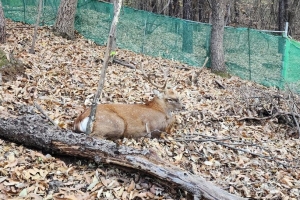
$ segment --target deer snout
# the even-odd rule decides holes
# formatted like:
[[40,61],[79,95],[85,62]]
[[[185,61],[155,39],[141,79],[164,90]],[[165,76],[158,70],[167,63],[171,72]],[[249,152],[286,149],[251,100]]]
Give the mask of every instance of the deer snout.
[[182,103],[178,102],[177,103],[176,107],[175,105],[175,110],[178,110],[176,111],[180,110],[184,110],[185,108],[185,107]]
[[185,110],[185,108],[186,110],[185,105],[181,104],[181,110]]

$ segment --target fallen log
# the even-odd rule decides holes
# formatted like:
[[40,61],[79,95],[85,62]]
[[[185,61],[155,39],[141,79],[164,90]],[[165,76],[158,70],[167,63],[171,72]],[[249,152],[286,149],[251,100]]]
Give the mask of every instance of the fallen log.
[[134,169],[158,179],[170,186],[178,187],[188,192],[194,196],[194,199],[202,198],[206,199],[227,200],[236,200],[245,198],[238,197],[223,190],[214,185],[203,178],[193,174],[178,167],[164,161],[154,152],[149,150],[140,150],[122,145],[120,146],[111,141],[97,139],[89,137],[83,134],[78,134],[68,130],[62,130],[50,124],[46,119],[39,115],[25,115],[15,118],[0,118],[0,137],[28,147],[32,147],[56,154],[80,157],[93,160],[98,163],[113,164],[122,167]]

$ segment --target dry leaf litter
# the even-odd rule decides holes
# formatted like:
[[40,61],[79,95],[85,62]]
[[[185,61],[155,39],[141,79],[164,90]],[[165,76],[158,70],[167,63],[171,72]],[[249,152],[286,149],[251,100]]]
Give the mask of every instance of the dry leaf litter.
[[[106,81],[100,103],[138,103],[151,99],[155,88],[143,78],[140,68],[142,65],[146,73],[157,75],[155,82],[162,83],[166,77],[171,77],[169,82],[180,93],[185,109],[176,114],[176,123],[172,134],[160,139],[122,139],[120,143],[136,148],[152,148],[165,160],[202,177],[229,192],[240,196],[261,199],[300,199],[300,174],[299,165],[300,141],[292,136],[299,134],[288,117],[269,117],[276,112],[289,112],[292,103],[296,105],[299,100],[294,94],[292,102],[289,94],[279,93],[275,88],[267,88],[249,81],[242,80],[237,77],[223,78],[211,73],[206,69],[194,68],[178,62],[145,56],[128,51],[117,49],[117,58],[137,66],[136,70],[114,63],[108,68]],[[61,128],[71,129],[73,121],[86,107],[90,105],[96,90],[105,49],[78,35],[73,42],[54,35],[48,27],[38,28],[38,38],[35,48],[35,54],[28,53],[31,46],[33,30],[32,26],[8,21],[8,36],[6,44],[1,44],[1,48],[8,54],[12,49],[16,58],[25,64],[25,73],[17,75],[15,79],[3,82],[0,88],[0,110],[2,115],[6,113],[18,114],[18,110],[23,104],[32,105],[35,100]],[[72,163],[65,162],[58,158],[8,142],[0,140],[0,199],[32,198],[37,199],[183,199],[179,191],[173,191],[169,188],[165,188],[147,177],[121,171],[111,166],[102,166],[79,160]]]

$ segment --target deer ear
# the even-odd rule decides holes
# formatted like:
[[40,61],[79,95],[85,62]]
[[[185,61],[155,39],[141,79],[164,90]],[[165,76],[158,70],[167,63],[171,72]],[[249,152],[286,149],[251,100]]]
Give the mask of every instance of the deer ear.
[[166,88],[165,93],[167,96],[175,95],[175,91],[172,89],[167,89]]

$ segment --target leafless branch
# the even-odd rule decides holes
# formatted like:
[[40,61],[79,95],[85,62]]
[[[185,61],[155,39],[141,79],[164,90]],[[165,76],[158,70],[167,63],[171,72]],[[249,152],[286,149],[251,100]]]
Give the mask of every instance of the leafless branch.
[[210,8],[211,9],[212,9],[212,5],[210,1],[211,0],[207,0],[208,4]]
[[34,104],[37,109],[52,123],[55,127],[58,127],[56,123],[51,119],[41,107],[38,103],[34,101]]
[[238,119],[238,121],[249,120],[265,120],[274,118],[278,116],[282,116],[287,115],[294,116],[300,118],[300,115],[298,113],[292,112],[278,112],[270,116],[264,117],[245,117]]
[[[246,142],[247,143],[239,142],[233,142],[235,141],[229,138],[219,138],[211,136],[207,136],[199,134],[195,134],[196,138],[195,139],[189,138],[179,138],[174,141],[178,141],[185,142],[191,141],[196,142],[213,142],[217,144],[221,145],[236,151],[240,151],[251,155],[263,158],[269,160],[273,161],[285,167],[296,168],[300,167],[287,164],[285,163],[289,163],[289,161],[272,156],[272,152],[269,150],[257,144]],[[264,155],[252,152],[246,149],[234,147],[235,146],[253,146],[268,152],[269,156]],[[209,137],[209,139],[201,138],[198,137],[200,136]],[[225,141],[229,141],[227,140],[232,141],[231,143],[227,142],[223,142]]]
[[121,65],[128,67],[131,69],[135,69],[137,68],[133,65],[129,63],[127,63],[121,60],[114,58],[113,61],[114,62]]

